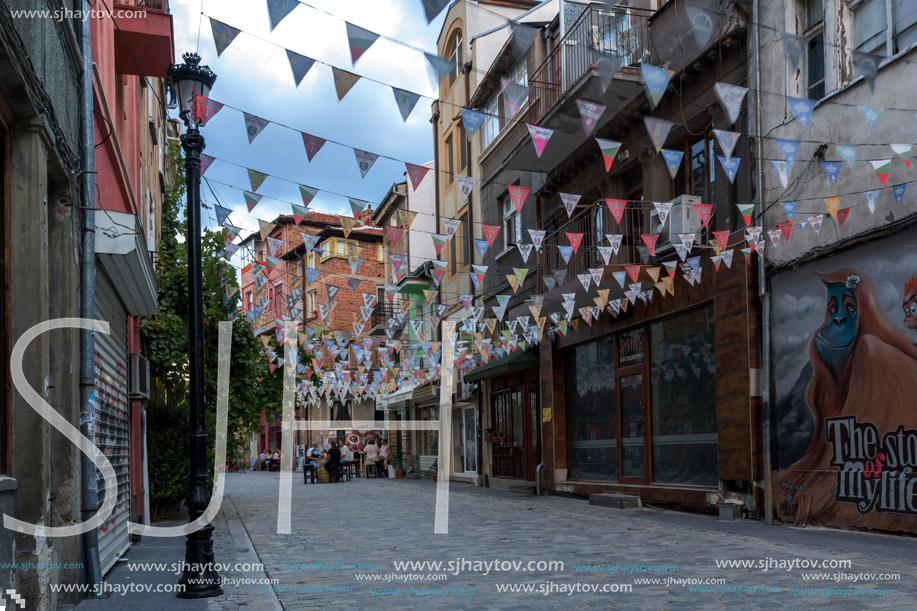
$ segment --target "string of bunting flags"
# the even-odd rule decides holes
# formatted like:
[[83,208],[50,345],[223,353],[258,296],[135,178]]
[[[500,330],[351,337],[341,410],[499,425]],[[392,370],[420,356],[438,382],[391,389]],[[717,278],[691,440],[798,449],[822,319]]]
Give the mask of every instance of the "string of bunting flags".
[[[605,233],[606,245],[583,245],[584,234],[528,228],[531,244],[514,244],[526,264],[533,250],[540,253],[548,235],[564,233],[568,244],[554,244],[565,264],[582,249],[595,248],[602,261],[576,277],[583,290],[561,294],[561,310],[542,317],[545,294],[530,295],[529,315],[504,320],[512,294],[497,294],[492,317],[485,317],[486,307],[473,305],[474,295],[458,296],[470,315],[462,320],[461,333],[445,340],[457,351],[456,364],[463,369],[541,342],[546,330],[551,337],[583,322],[590,326],[604,311],[616,316],[639,303],[651,304],[655,290],[663,297],[675,294],[677,273],[692,287],[702,281],[702,254],[695,254],[701,247],[716,271],[731,267],[738,249],[749,263],[751,257],[792,238],[794,226],[820,232],[826,213],[800,210],[799,202],[821,200],[827,215],[843,228],[852,210],[865,205],[874,214],[879,188],[854,193],[778,202],[787,219],[763,235],[752,204],[735,203],[746,226],[734,232],[710,230],[713,204],[696,204],[694,210],[711,237],[708,244],[695,244],[697,233],[678,233],[673,241],[674,259],[651,263],[611,263],[624,241],[624,234]],[[296,341],[312,352],[330,382],[319,391],[308,379],[300,382],[301,397],[315,403],[321,395],[348,393],[364,398],[438,377],[443,343],[427,341],[427,332],[449,307],[437,302],[438,290],[424,292],[429,313],[411,319],[414,302],[405,301],[387,323],[386,338],[361,338],[378,297],[363,292],[362,322],[355,317],[353,332],[325,334],[307,325]],[[882,189],[889,189],[896,204],[903,204],[908,181],[888,185],[897,158],[910,170],[912,144],[837,143],[833,146],[839,160],[815,159],[831,184],[836,184],[845,165],[854,170],[861,147],[888,146],[893,154],[858,161],[870,163]],[[557,192],[570,219],[577,208],[606,205],[620,228],[626,208],[652,209],[659,221],[658,233],[638,234],[650,257],[655,257],[658,242],[673,204],[598,198],[583,203],[581,195]],[[251,263],[259,303],[245,314],[251,323],[266,310],[263,291],[278,264],[283,242],[270,236],[270,224],[258,218],[261,237],[268,243],[269,260]],[[664,148],[674,123],[646,116],[643,121],[657,154],[661,155],[673,180],[684,162],[684,151]],[[781,158],[767,159],[785,190],[799,156],[800,143],[819,141],[773,139]],[[674,72],[645,62],[639,65],[651,110],[659,107]],[[292,320],[300,314],[304,290],[324,277],[345,276],[307,266],[304,277],[295,275],[285,304]],[[741,158],[732,156],[741,132],[713,130],[722,154],[716,158],[730,183],[736,178]],[[530,276],[530,268],[471,265],[472,285],[479,287],[488,273],[502,272],[514,295]],[[716,97],[724,107],[730,125],[734,124],[748,88],[715,82]],[[353,66],[381,35],[345,21]],[[226,259],[236,254],[241,230],[228,222],[235,209],[214,205],[218,224],[227,230]],[[591,136],[605,109],[594,101],[576,100],[586,138]],[[796,122],[809,133],[815,101],[788,97],[786,102]],[[250,214],[263,198],[257,191],[270,175],[247,167],[251,190],[241,189]],[[219,56],[242,31],[208,17]],[[343,99],[362,76],[325,63],[331,68],[339,101]],[[526,123],[537,156],[541,158],[556,130]],[[300,0],[267,0],[272,30],[298,4]],[[505,79],[502,84],[511,117],[522,106],[525,87]],[[484,237],[474,239],[475,250],[483,257],[499,236],[502,226],[479,223]],[[295,222],[300,223],[319,190],[275,176],[299,186],[304,205],[290,203]],[[315,62],[324,63],[286,50],[297,87]],[[444,245],[456,235],[460,220],[443,218],[443,233],[429,233],[439,257]],[[405,122],[422,95],[392,87],[397,105]],[[595,138],[607,173],[624,142]],[[857,67],[872,88],[880,58],[854,54]],[[488,114],[463,107],[461,117],[470,139],[485,121]],[[250,144],[272,121],[241,111]],[[346,196],[355,218],[339,217],[346,236],[356,228],[357,218],[370,202]],[[195,113],[205,123],[226,104],[197,96]],[[363,178],[379,157],[392,158],[351,147]],[[301,132],[309,163],[326,142],[347,145]],[[790,63],[798,64],[799,52],[806,39],[781,34]],[[413,217],[400,219],[400,226],[382,228],[388,241],[396,245],[413,222]],[[540,278],[548,293],[565,284],[567,267]],[[861,106],[866,125],[875,130],[883,113],[895,109]],[[505,184],[516,212],[523,208],[530,190]],[[346,286],[354,292],[362,279],[356,276],[362,259],[351,253],[347,257],[352,270]],[[426,167],[404,162],[414,190],[427,173]],[[449,68],[448,61],[420,50],[439,77]],[[471,194],[478,178],[454,174],[465,199]],[[318,309],[325,322],[339,287],[324,282],[329,302]],[[446,6],[442,0],[422,0],[428,21]],[[625,296],[612,299],[611,288],[601,288],[607,269]],[[437,286],[446,272],[447,261],[432,260],[433,276]],[[392,254],[389,259],[396,281],[405,261],[404,255]],[[394,333],[409,323],[416,341],[394,340]],[[272,369],[284,363],[263,338]],[[594,291],[593,304],[577,308],[577,296]],[[303,234],[307,252],[317,249],[317,237]],[[858,194],[864,199],[843,207],[841,198]],[[387,298],[393,303],[399,286],[385,285]],[[201,174],[218,158],[205,155]],[[695,27],[692,31],[702,47],[705,33]],[[699,9],[713,21],[725,14]],[[283,340],[282,324],[277,332],[279,343]],[[358,373],[347,370],[355,361]],[[700,8],[688,3],[689,13]]]

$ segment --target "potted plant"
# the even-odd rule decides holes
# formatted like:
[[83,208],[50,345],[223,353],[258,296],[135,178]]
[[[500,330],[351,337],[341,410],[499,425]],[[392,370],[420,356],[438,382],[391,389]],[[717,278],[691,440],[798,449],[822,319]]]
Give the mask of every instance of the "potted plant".
[[431,470],[433,473],[433,481],[436,482],[438,481],[438,459],[435,459],[431,466]]
[[395,468],[395,474],[396,478],[404,478],[405,472],[402,466],[402,453],[397,449],[392,452],[391,458],[391,463]]

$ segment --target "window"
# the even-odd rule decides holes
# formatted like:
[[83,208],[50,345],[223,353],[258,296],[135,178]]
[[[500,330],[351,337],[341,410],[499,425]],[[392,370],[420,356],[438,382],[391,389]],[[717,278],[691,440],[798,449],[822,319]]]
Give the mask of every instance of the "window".
[[306,308],[306,316],[310,318],[317,316],[317,290],[312,290],[307,293]]
[[[483,112],[487,115],[481,129],[482,137],[482,150],[490,144],[513,117],[516,113],[511,113],[512,107],[512,101],[508,106],[506,93],[497,89],[486,102]],[[524,58],[510,69],[505,75],[507,79],[524,87],[528,87],[526,59]],[[522,99],[517,100],[519,109],[525,104],[528,98],[528,93]]]
[[466,132],[462,124],[459,128],[459,140],[458,147],[459,145],[460,170],[465,170],[467,166],[467,141]]
[[702,309],[665,320],[650,326],[651,350],[650,372],[654,381],[651,392],[652,452],[653,480],[660,483],[716,486],[718,477],[717,461],[716,388],[714,340],[714,319],[712,307]]
[[252,291],[246,291],[244,300],[243,305],[243,309],[246,311],[251,311],[253,303],[252,296]]
[[891,0],[894,32],[893,44],[894,42],[893,52],[898,53],[908,48],[915,43],[917,43],[917,5],[911,0]]
[[607,481],[618,480],[617,460],[617,409],[613,335],[570,349],[564,359],[566,370],[566,412],[568,441],[567,448],[567,464],[570,478]]
[[463,65],[462,44],[462,35],[460,29],[453,33],[453,34],[447,49],[448,58],[450,66],[450,70],[448,78],[448,83],[450,88],[461,73]]
[[691,194],[701,197],[704,202],[714,202],[714,185],[716,170],[714,144],[716,139],[709,133],[690,144],[691,174],[690,182]]
[[[854,0],[851,4],[854,24],[853,31],[854,47],[859,51],[883,55],[895,54],[908,48],[917,41],[917,5],[911,0]],[[888,26],[890,22],[892,26],[891,37]],[[887,19],[890,13],[892,19]]]
[[508,250],[515,244],[522,242],[521,214],[516,212],[509,195],[506,194],[501,197],[503,216],[503,232],[504,250]]
[[487,148],[500,132],[501,127],[499,107],[499,93],[495,92],[488,100],[483,111],[486,115],[484,123],[481,129],[482,137],[482,150]]
[[445,143],[447,162],[447,171],[448,181],[450,184],[454,181],[454,172],[455,174],[454,163],[453,140],[451,135],[446,138]]
[[808,39],[805,52],[806,72],[806,89],[807,97],[811,99],[821,99],[825,94],[825,75],[826,71],[824,29],[824,0],[805,0],[804,6],[805,28],[804,36]]
[[352,255],[356,256],[359,252],[359,243],[352,240],[347,240],[340,238],[331,238],[321,243],[320,247],[324,250],[322,261],[335,257],[340,258],[346,258]]
[[853,7],[854,31],[854,46],[857,51],[885,55],[886,36],[887,32],[886,9],[886,0],[863,0]]

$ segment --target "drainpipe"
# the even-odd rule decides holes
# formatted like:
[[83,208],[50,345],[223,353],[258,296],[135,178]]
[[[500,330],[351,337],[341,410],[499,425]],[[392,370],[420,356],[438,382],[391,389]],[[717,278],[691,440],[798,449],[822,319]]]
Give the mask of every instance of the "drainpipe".
[[[83,159],[83,168],[80,187],[82,206],[80,281],[80,318],[95,319],[95,215],[95,157],[93,119],[93,94],[90,19],[84,19],[81,26],[83,70],[81,93],[81,151]],[[94,399],[94,359],[95,355],[94,334],[92,330],[84,329],[80,331],[80,432],[84,436],[94,441],[95,424]],[[102,573],[99,554],[98,529],[92,529],[83,534],[86,583],[91,587],[90,598],[101,598]],[[81,499],[82,521],[87,520],[98,511],[98,500],[96,482],[96,467],[88,455],[81,453]],[[84,15],[90,15],[88,0],[83,0]]]
[[[435,213],[435,234],[440,230],[440,172],[439,149],[439,129],[440,107],[439,101],[437,100],[432,103],[432,115],[430,120],[433,130],[434,158],[434,167],[435,191],[434,195]],[[442,287],[441,283],[436,288],[440,304],[442,301]]]
[[[764,519],[766,525],[773,525],[772,453],[773,446],[770,387],[770,378],[771,358],[770,354],[771,334],[771,297],[767,289],[766,274],[766,264],[763,253],[758,253],[758,291],[761,309],[761,320],[762,374],[761,378],[762,416],[762,435],[764,471],[765,512]],[[761,121],[761,97],[759,0],[753,0],[754,43],[753,48],[755,83],[755,142],[756,150],[755,217],[759,222],[763,222],[763,175],[762,165],[764,160]]]

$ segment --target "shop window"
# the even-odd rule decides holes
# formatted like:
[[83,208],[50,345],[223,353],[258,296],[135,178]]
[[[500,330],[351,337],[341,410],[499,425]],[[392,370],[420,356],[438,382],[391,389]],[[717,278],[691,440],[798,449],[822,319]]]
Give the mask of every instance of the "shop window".
[[653,480],[659,483],[715,486],[717,482],[717,446],[714,329],[714,319],[712,306],[650,325],[651,422],[652,426],[652,468]]
[[614,338],[610,336],[569,350],[565,357],[566,379],[566,412],[568,441],[567,462],[569,477],[575,479],[613,481],[618,480],[617,459],[617,415],[614,349]]

